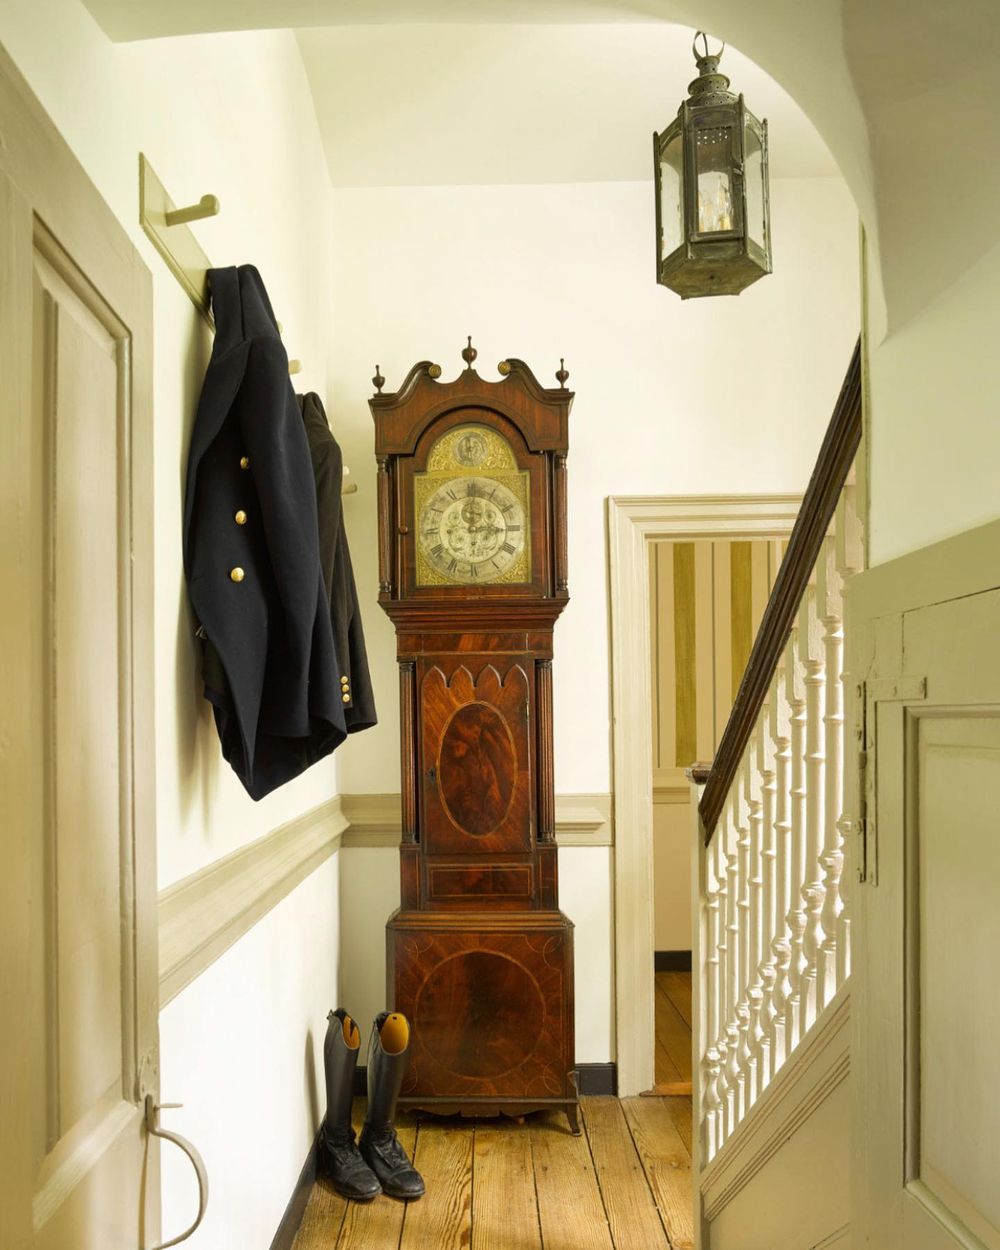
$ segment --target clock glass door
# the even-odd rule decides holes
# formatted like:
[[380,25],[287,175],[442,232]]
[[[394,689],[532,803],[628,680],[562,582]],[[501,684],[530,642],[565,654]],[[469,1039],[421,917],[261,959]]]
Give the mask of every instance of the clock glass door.
[[417,536],[415,570],[418,587],[509,585],[524,584],[531,580],[529,472],[520,468],[508,442],[497,431],[478,424],[458,424],[439,437],[430,450],[425,471],[414,475],[414,511]]

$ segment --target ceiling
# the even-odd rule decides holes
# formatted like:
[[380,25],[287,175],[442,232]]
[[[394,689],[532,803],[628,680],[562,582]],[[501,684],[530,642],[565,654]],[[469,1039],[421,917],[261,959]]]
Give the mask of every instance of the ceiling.
[[[344,26],[298,30],[297,35],[312,90],[332,181],[337,186],[498,184],[640,180],[651,176],[651,134],[671,121],[696,71],[691,52],[692,30],[664,23],[549,25],[436,25]],[[756,114],[769,120],[772,177],[829,177],[839,173],[829,151],[804,113],[778,84],[736,50],[727,50],[721,66]]]
[[[313,94],[331,179],[335,186],[380,186],[538,183],[638,180],[650,177],[651,133],[671,121],[694,73],[690,29],[661,20],[664,0],[468,0],[217,0],[83,0],[113,40],[126,41],[192,33],[294,27]],[[721,66],[756,114],[770,121],[772,177],[834,177],[839,171],[817,131],[791,97],[751,61],[730,48]]]
[[83,0],[112,40],[122,41],[214,31],[325,26],[442,23],[483,24],[507,23],[534,24],[646,21],[662,16],[662,0],[473,0],[341,0],[141,0]]

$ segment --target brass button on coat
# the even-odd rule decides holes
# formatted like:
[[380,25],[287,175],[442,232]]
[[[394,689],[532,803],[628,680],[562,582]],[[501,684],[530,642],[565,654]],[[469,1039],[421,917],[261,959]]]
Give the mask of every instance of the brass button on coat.
[[235,524],[242,526],[246,524],[247,518],[246,512],[242,510],[238,510],[234,516]]
[[351,697],[349,693],[344,693],[342,697],[342,702],[346,704],[351,702]]
[[249,457],[243,456],[240,460],[240,465],[241,469],[245,470],[249,469],[250,464]]
[[237,566],[230,570],[230,579],[234,582],[239,583],[243,581],[245,576],[243,568]]
[[345,688],[349,686],[349,680],[347,676],[342,676],[340,680],[341,685]]

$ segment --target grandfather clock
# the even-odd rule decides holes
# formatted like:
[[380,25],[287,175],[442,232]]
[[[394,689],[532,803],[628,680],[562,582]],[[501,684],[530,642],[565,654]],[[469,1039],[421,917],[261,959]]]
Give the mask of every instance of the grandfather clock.
[[440,383],[441,367],[425,361],[414,365],[397,393],[381,393],[385,381],[376,370],[372,400],[378,468],[380,602],[395,625],[400,676],[402,780],[401,906],[387,922],[388,998],[413,1021],[411,1060],[400,1104],[442,1113],[517,1115],[546,1107],[566,1110],[573,1132],[579,1132],[574,1051],[572,923],[559,911],[554,813],[551,642],[554,623],[567,602],[566,461],[571,393],[561,366],[558,388],[544,389],[521,360],[501,361],[499,382],[484,381],[472,367],[477,353],[470,342],[462,353],[467,367],[454,382]]

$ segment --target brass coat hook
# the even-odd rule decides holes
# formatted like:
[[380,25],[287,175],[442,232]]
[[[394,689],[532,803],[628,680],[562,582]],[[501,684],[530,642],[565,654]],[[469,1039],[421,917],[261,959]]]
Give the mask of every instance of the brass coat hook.
[[219,199],[215,195],[205,194],[197,204],[165,211],[165,221],[167,226],[175,226],[217,215],[220,211],[221,207]]

